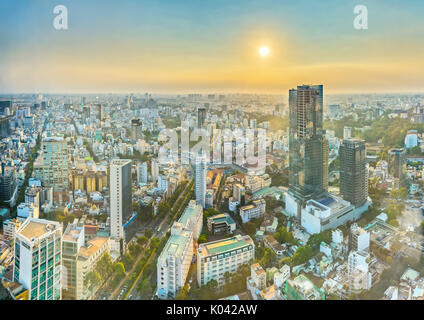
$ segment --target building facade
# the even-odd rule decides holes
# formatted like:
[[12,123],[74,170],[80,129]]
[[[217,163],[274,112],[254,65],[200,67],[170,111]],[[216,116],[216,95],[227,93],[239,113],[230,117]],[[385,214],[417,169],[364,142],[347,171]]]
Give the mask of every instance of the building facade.
[[253,240],[248,236],[238,235],[234,237],[211,242],[199,245],[197,252],[197,278],[199,286],[205,285],[212,280],[217,281],[219,286],[222,286],[225,282],[224,275],[227,271],[231,274],[236,273],[239,267],[244,264],[250,264],[254,259],[255,245]]
[[21,283],[29,290],[29,300],[61,300],[62,296],[62,227],[60,223],[41,219],[28,218],[16,232],[14,238],[15,242],[14,255],[15,258],[13,271],[14,277],[14,281]]

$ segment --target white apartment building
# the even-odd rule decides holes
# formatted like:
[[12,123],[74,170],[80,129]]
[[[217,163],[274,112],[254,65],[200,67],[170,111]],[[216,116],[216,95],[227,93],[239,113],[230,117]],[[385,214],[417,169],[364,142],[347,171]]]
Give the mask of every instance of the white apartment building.
[[160,255],[157,262],[157,296],[161,299],[175,298],[183,287],[185,283],[190,266],[192,262],[193,254],[193,234],[191,231],[184,228],[182,222],[176,222],[171,228],[171,235]]
[[62,287],[62,225],[57,222],[32,218],[28,218],[16,232],[14,237],[15,243],[14,254],[15,258],[13,271],[14,277],[14,281],[23,284],[29,293],[29,300],[61,300],[62,295],[61,291]]
[[221,287],[225,282],[224,275],[227,271],[231,274],[236,273],[239,267],[244,264],[250,264],[254,259],[255,246],[253,240],[248,236],[237,235],[237,236],[207,243],[199,245],[197,252],[197,278],[199,286],[205,285],[212,280],[216,280]]
[[263,216],[266,210],[266,203],[264,199],[256,199],[258,200],[253,200],[252,203],[245,206],[240,207],[239,213],[243,223],[246,223],[255,218],[259,218]]
[[349,289],[349,293],[358,293],[364,290],[370,290],[372,283],[372,275],[369,270],[370,256],[368,252],[360,251],[351,251],[348,257],[348,273]]
[[196,204],[196,200],[191,200],[178,221],[183,224],[183,228],[187,229],[193,232],[193,238],[197,241],[202,231],[203,223],[203,209],[201,205]]

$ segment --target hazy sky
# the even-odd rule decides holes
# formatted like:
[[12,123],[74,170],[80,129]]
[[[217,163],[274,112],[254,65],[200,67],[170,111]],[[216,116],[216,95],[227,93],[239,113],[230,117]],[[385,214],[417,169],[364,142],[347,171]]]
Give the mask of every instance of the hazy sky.
[[[107,92],[150,92],[154,93],[221,92],[287,93],[288,89],[304,83],[323,84],[327,93],[355,92],[379,92],[424,91],[424,0],[254,0],[167,0],[0,0],[0,93],[29,92],[68,93]],[[69,18],[69,30],[59,31],[53,28],[53,8],[57,5],[67,5]],[[369,12],[369,29],[360,31],[353,28],[354,7],[359,4],[367,5]],[[260,46],[267,46],[271,54],[265,58],[257,54]]]

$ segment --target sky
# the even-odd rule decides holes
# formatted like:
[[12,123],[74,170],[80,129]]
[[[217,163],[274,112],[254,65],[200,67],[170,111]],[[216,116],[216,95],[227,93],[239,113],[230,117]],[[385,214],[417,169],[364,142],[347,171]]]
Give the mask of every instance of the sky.
[[[323,84],[327,93],[412,92],[424,92],[424,1],[420,0],[214,0],[118,0],[0,0],[0,93],[140,93],[226,93],[230,92],[287,94],[288,89],[303,84]],[[354,7],[360,4],[368,7],[368,30],[357,30],[353,27]],[[53,27],[54,9],[58,4],[68,7],[68,30],[57,30]],[[262,46],[269,48],[269,56],[263,57],[258,52]]]

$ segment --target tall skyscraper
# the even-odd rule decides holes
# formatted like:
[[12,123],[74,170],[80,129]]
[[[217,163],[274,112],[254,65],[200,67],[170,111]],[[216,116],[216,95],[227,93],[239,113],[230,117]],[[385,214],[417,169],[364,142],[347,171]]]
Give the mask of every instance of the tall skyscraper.
[[131,138],[134,143],[138,141],[137,140],[142,138],[142,123],[140,119],[133,119],[131,122]]
[[198,108],[198,127],[199,129],[203,127],[205,123],[206,117],[206,109],[204,108]]
[[110,236],[113,241],[113,250],[122,253],[125,251],[125,245],[132,237],[135,233],[136,229],[136,221],[132,209],[131,160],[112,160],[110,164]]
[[291,214],[299,216],[301,207],[307,200],[320,195],[326,192],[328,188],[328,144],[325,138],[325,132],[323,129],[323,86],[319,85],[311,86],[303,85],[289,91],[290,122],[289,139],[289,158],[290,162],[289,181],[289,193],[294,197],[297,207]]
[[21,283],[29,292],[29,300],[61,300],[62,294],[62,225],[58,222],[32,218],[28,218],[15,233],[14,241],[15,243],[13,275],[14,273],[14,281]]
[[394,178],[398,179],[399,185],[396,187],[398,187],[402,186],[404,181],[406,168],[406,163],[405,158],[406,152],[404,148],[393,148],[388,151],[388,170],[390,175]]
[[368,187],[366,161],[366,154],[365,141],[357,138],[351,138],[349,139],[344,139],[339,149],[340,163],[340,194],[342,195],[343,199],[348,201],[356,207],[362,206],[367,201],[368,195]]
[[103,121],[103,108],[102,104],[95,104],[94,106],[97,110],[97,118],[99,122]]
[[205,208],[206,186],[206,160],[205,156],[201,155],[196,156],[195,169],[195,187],[196,199],[196,203],[204,208]]
[[140,184],[140,183],[147,184],[148,180],[148,176],[147,163],[145,162],[141,163],[138,163],[137,166],[137,183]]
[[66,140],[62,137],[47,137],[42,142],[42,152],[43,158],[42,175],[42,179],[43,185],[49,187],[53,187],[53,191],[66,191],[68,187],[68,180],[69,176],[68,165],[68,155],[67,144]]

